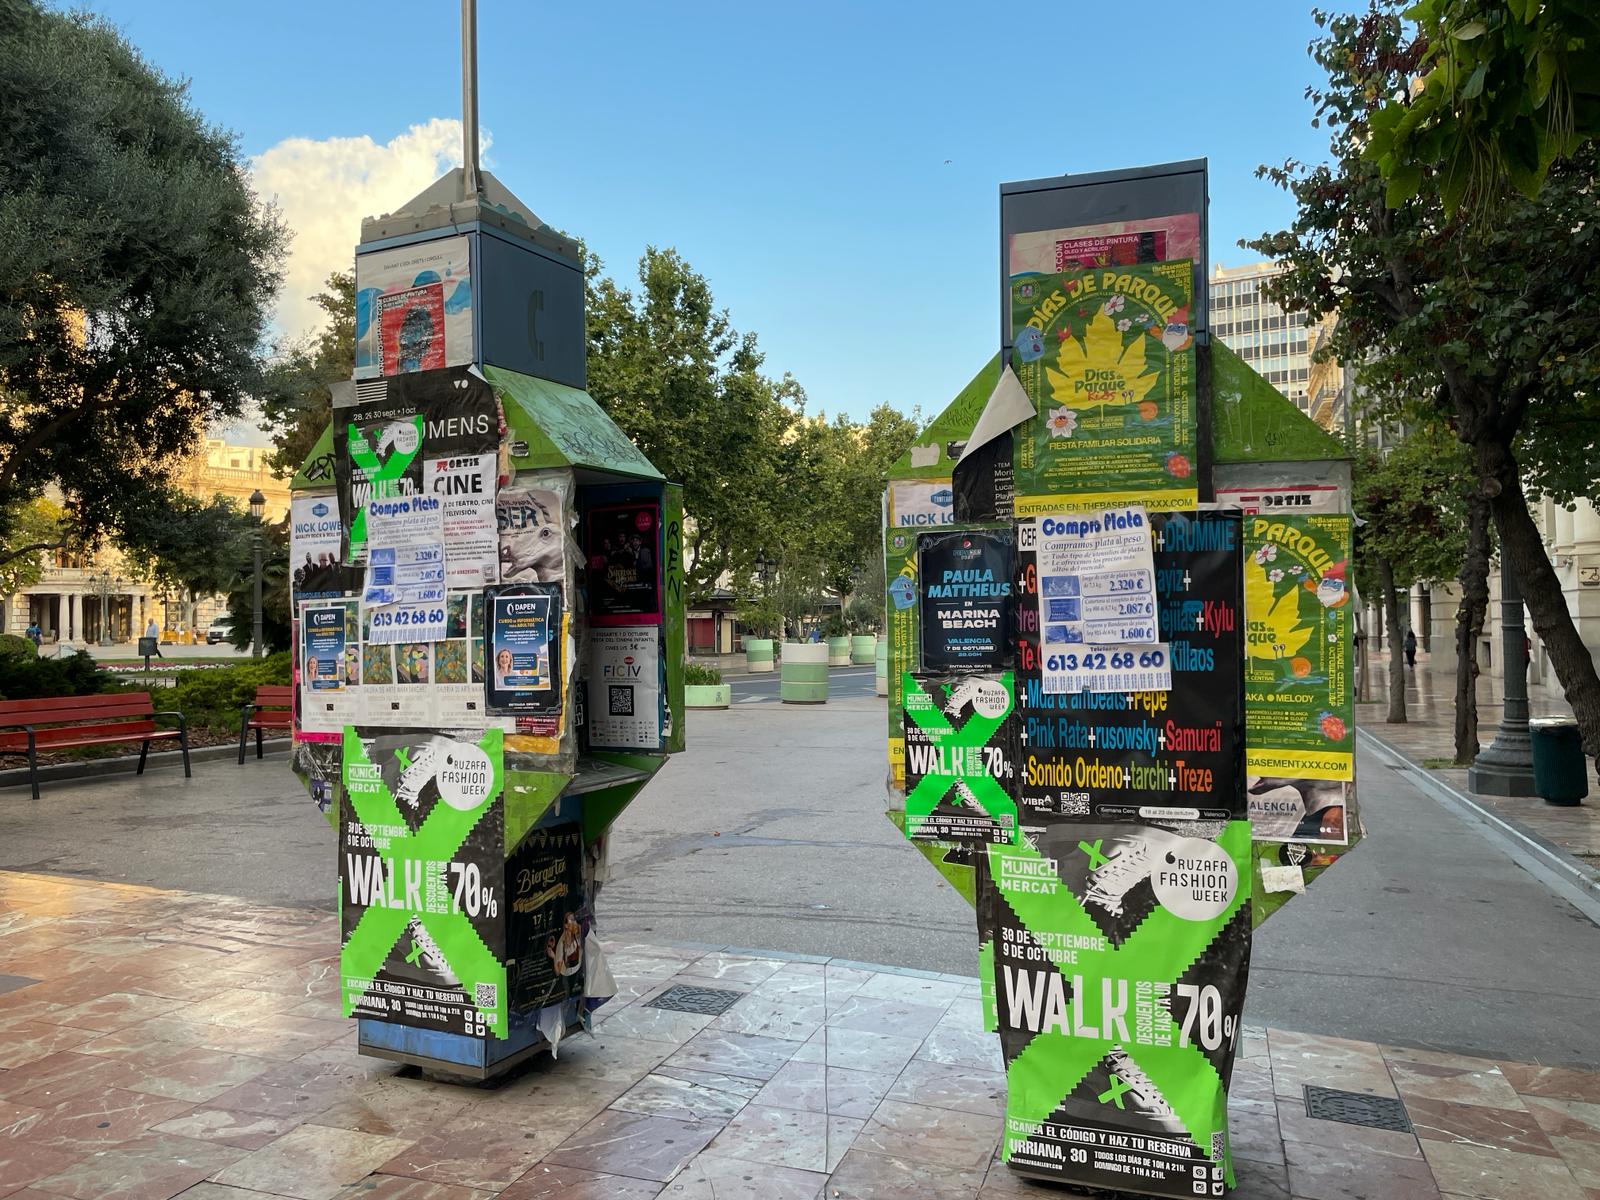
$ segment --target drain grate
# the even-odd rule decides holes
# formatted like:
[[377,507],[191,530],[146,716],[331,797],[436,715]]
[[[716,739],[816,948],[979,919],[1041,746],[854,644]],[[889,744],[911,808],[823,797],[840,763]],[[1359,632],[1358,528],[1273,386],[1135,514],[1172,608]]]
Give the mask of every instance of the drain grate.
[[1399,1099],[1307,1085],[1304,1089],[1306,1113],[1311,1118],[1411,1134],[1413,1129],[1404,1105]]
[[681,985],[674,985],[653,999],[645,1003],[644,1007],[714,1016],[723,1014],[734,1004],[745,996],[745,992]]

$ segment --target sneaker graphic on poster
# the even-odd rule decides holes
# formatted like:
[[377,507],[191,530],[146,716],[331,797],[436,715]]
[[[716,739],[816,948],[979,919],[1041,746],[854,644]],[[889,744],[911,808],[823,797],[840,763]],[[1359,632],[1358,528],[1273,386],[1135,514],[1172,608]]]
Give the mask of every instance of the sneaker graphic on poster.
[[1090,886],[1084,897],[1085,902],[1100,906],[1113,915],[1122,915],[1123,901],[1127,893],[1150,876],[1150,867],[1147,846],[1141,842],[1128,842],[1114,850],[1107,861],[1091,873]]
[[419,965],[436,975],[449,987],[459,987],[460,979],[455,975],[442,952],[423,926],[418,918],[414,917],[408,922],[407,933],[411,936],[412,946],[405,959],[407,965]]
[[396,802],[407,806],[414,812],[418,807],[421,790],[436,776],[439,753],[433,745],[425,745],[416,751],[415,755],[406,763],[397,780],[394,795]]

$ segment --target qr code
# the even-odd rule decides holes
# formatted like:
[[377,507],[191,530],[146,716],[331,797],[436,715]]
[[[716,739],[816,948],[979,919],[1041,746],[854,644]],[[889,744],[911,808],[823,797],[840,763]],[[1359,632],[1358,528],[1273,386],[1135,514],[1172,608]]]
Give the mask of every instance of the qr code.
[[608,702],[609,714],[613,716],[634,716],[634,688],[630,685],[610,685],[608,691]]
[[1227,1134],[1225,1130],[1216,1130],[1211,1135],[1211,1144],[1210,1157],[1214,1163],[1220,1163],[1225,1159],[1227,1148]]
[[1087,793],[1075,793],[1073,794],[1063,794],[1059,807],[1062,815],[1073,816],[1086,816],[1090,814],[1090,801]]
[[497,984],[493,982],[476,982],[474,986],[474,1001],[476,1006],[481,1009],[495,1009],[498,1005],[498,991]]

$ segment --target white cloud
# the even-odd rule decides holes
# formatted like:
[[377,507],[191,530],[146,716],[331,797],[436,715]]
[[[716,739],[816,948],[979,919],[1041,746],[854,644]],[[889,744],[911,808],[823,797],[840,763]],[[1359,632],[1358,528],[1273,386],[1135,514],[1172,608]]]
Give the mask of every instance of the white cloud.
[[[276,313],[276,324],[280,332],[293,338],[318,328],[323,316],[310,297],[321,291],[330,272],[351,269],[362,218],[393,211],[436,180],[444,171],[461,163],[461,121],[438,118],[412,127],[381,145],[368,136],[324,139],[287,138],[251,159],[252,182],[259,197],[276,204],[293,235]],[[486,132],[479,135],[486,151],[490,139]]]

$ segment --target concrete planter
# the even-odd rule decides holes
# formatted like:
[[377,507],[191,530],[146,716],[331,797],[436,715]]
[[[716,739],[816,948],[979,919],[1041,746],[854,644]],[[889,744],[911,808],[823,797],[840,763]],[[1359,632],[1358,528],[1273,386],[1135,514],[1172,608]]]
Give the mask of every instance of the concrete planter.
[[715,685],[684,685],[685,707],[693,709],[727,709],[731,703],[731,684],[717,684]]
[[773,639],[757,638],[744,638],[744,644],[748,671],[752,673],[773,671],[774,667],[775,644]]
[[850,640],[850,660],[853,665],[868,665],[874,662],[876,639],[874,635],[853,635]]
[[826,639],[827,659],[827,666],[850,666],[851,656],[850,638],[846,636],[832,637]]
[[888,696],[888,651],[886,639],[879,638],[876,642],[874,655],[875,663],[875,694],[881,696]]
[[785,703],[825,703],[828,697],[828,676],[829,658],[828,647],[824,643],[784,642],[780,678],[780,700]]

